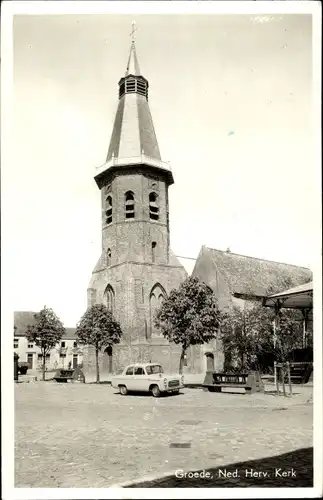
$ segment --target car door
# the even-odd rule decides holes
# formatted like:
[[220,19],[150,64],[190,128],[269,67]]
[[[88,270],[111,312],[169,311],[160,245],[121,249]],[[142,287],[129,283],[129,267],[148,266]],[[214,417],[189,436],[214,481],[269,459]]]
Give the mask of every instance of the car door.
[[128,390],[130,390],[130,391],[135,389],[134,382],[134,374],[133,376],[134,370],[134,366],[129,366],[127,369],[123,378],[125,384]]
[[141,391],[148,391],[147,386],[148,382],[147,381],[147,377],[145,377],[145,372],[143,367],[135,367],[134,374],[134,385],[136,390]]

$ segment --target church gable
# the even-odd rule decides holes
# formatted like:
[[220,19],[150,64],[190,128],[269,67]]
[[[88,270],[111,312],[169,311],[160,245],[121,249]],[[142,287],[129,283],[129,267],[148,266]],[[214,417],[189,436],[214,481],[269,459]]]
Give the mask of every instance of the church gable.
[[[270,261],[203,247],[197,260],[193,273],[194,276],[198,276],[210,285],[216,293],[220,293],[225,283],[228,293],[232,296],[243,299],[248,298],[264,297],[270,294],[287,288],[305,283],[312,279],[312,274],[309,269],[288,264]],[[222,287],[219,286],[222,280]]]

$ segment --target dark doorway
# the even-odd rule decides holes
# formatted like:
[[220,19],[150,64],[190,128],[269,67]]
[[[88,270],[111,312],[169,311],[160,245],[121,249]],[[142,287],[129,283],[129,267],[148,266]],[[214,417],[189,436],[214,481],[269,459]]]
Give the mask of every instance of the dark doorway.
[[28,353],[27,355],[27,359],[28,367],[29,369],[33,369],[33,355],[32,353]]
[[209,352],[205,354],[206,358],[206,370],[209,371],[214,371],[214,354]]
[[107,369],[107,371],[109,374],[112,373],[112,368],[113,368],[112,364],[112,360],[113,352],[112,346],[108,346],[105,350],[104,352],[105,352],[107,360],[106,359],[107,363],[103,363],[106,365]]
[[73,369],[75,369],[77,367],[78,363],[78,356],[79,355],[75,354],[73,356]]

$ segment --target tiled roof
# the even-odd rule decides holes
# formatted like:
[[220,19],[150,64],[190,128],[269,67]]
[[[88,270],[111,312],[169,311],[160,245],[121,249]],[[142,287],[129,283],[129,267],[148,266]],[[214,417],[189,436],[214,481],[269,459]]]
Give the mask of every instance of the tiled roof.
[[229,287],[231,294],[235,294],[259,296],[264,296],[282,291],[292,286],[297,286],[309,282],[312,278],[312,273],[308,268],[277,262],[236,254],[230,252],[204,247],[204,251],[208,253],[216,267],[223,277]]
[[35,312],[31,311],[15,311],[14,314],[14,326],[16,327],[15,334],[17,336],[21,336],[25,335],[25,332],[28,325],[33,325],[35,322],[34,316]]
[[[14,333],[15,336],[24,336],[28,325],[33,325],[35,322],[34,315],[37,312],[31,311],[14,311],[14,325],[16,329]],[[75,332],[77,328],[73,327],[65,327],[66,332],[62,338],[67,339],[72,339],[76,338]]]

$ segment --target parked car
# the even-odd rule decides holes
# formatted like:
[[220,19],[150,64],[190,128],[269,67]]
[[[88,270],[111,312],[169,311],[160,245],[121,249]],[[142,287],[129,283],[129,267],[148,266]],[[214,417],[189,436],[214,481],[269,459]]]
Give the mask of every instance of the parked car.
[[178,394],[180,389],[184,388],[184,380],[182,375],[175,374],[175,375],[164,373],[161,365],[154,363],[149,363],[145,364],[132,364],[125,367],[121,374],[113,376],[111,380],[112,387],[119,390],[120,394],[125,395],[129,392],[151,392],[154,397],[158,397],[164,393],[169,393]]
[[20,373],[22,375],[26,374],[29,367],[28,363],[26,362],[19,362],[18,360],[18,373]]

